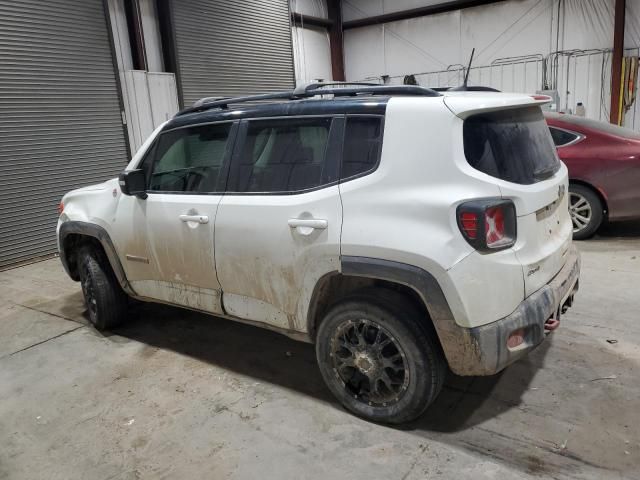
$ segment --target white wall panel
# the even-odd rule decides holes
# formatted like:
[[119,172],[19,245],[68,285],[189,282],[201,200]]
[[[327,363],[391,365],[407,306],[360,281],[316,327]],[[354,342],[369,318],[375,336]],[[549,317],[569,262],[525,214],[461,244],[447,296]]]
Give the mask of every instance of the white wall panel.
[[175,75],[171,73],[155,72],[147,72],[147,86],[149,93],[149,98],[153,125],[153,129],[174,116],[179,109],[177,94],[176,80]]
[[640,0],[626,0],[625,34],[625,48],[634,48],[640,46]]
[[318,27],[311,27],[305,26],[304,28],[298,27],[292,27],[292,34],[296,81],[296,85],[320,79],[327,81],[332,80],[332,74],[329,39],[326,29]]
[[139,0],[140,10],[147,62],[147,70],[154,72],[164,72],[164,64],[162,52],[162,46],[156,4],[154,0]]
[[613,43],[614,12],[615,0],[565,0],[566,10],[563,16],[564,24],[562,50],[604,48],[611,47]]
[[116,58],[119,71],[131,70],[133,67],[129,36],[126,17],[124,7],[124,0],[107,0],[113,40],[116,53]]
[[483,7],[471,8],[460,11],[460,36],[457,40],[463,53],[463,63],[467,62],[472,49],[476,47],[476,56],[474,62],[478,65],[486,65],[499,58],[536,54],[550,51],[551,34],[550,30],[553,0],[523,0],[521,1],[510,1],[488,5]]
[[[430,16],[347,30],[345,34],[345,64],[347,80],[373,79],[388,75],[390,83],[401,83],[404,75],[414,74],[422,85],[440,87],[461,84],[463,77],[462,64],[466,64],[472,48],[477,48],[469,84],[482,84],[506,91],[533,93],[548,85],[559,90],[561,110],[575,111],[577,102],[583,102],[588,117],[605,121],[609,118],[611,65],[615,0],[508,0],[503,2]],[[427,0],[345,0],[343,11],[345,21],[438,3]],[[640,0],[627,0],[625,43],[626,55],[637,55],[640,44]],[[640,129],[640,118],[636,119],[639,107],[635,104],[625,116],[625,125]],[[544,59],[557,51],[564,51],[557,59],[545,62],[552,69],[543,79]]]
[[291,0],[291,11],[302,14],[312,16],[323,18],[328,18],[328,13],[326,0]]
[[343,17],[344,21],[353,20],[371,16],[407,10],[427,6],[440,4],[446,2],[442,0],[343,0]]
[[175,75],[171,73],[154,73],[130,70],[120,73],[131,151],[136,152],[157,126],[171,117],[178,111],[177,92]]
[[384,26],[372,26],[370,27],[360,28],[344,31],[344,45],[345,75],[347,80],[357,80],[386,74],[384,47]]
[[[419,18],[388,23],[383,26],[373,26],[347,30],[345,34],[345,46],[348,53],[346,60],[350,74],[356,77],[362,76],[359,69],[349,64],[362,55],[361,47],[349,45],[358,42],[363,35],[372,36],[374,32],[383,34],[385,48],[376,51],[384,66],[378,75],[388,75],[413,73],[459,63],[466,63],[472,48],[476,48],[476,64],[487,65],[499,58],[537,54],[548,55],[551,51],[562,50],[611,48],[613,36],[613,14],[614,0],[564,0],[558,12],[558,0],[513,0],[504,2]],[[401,5],[421,6],[436,3],[425,0],[405,0],[393,3],[394,7],[377,0],[348,0],[343,7],[345,14],[350,10],[380,14],[382,10],[402,10]],[[638,46],[640,39],[640,0],[628,0],[627,25],[627,48]],[[558,29],[558,14],[561,18]]]
[[[388,75],[401,75],[406,73],[446,69],[449,65],[461,62],[460,41],[460,11],[430,16],[385,24],[383,28],[384,34],[384,61]],[[407,65],[413,65],[415,69],[407,72]]]
[[384,0],[342,0],[342,9],[343,21],[348,21],[368,17],[380,15],[384,13]]
[[484,65],[500,58],[540,53],[550,51],[551,34],[550,30],[553,0],[525,0],[496,4],[378,25],[345,30],[345,60],[348,80],[353,80],[374,75],[400,75],[447,69],[451,65],[467,63],[472,48],[476,48],[476,59],[474,63]]

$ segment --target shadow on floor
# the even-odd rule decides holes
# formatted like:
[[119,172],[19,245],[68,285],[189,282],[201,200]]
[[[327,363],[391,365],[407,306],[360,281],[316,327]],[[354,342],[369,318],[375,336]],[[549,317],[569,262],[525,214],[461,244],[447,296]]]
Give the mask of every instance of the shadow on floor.
[[426,413],[411,426],[416,429],[446,433],[462,431],[485,422],[490,419],[496,417],[513,408],[518,408],[522,403],[522,396],[528,389],[536,374],[542,366],[546,355],[552,344],[552,337],[548,339],[528,356],[512,365],[497,375],[486,377],[460,377],[450,373],[442,393]]
[[[337,402],[326,388],[317,366],[313,345],[292,340],[282,335],[256,327],[180,309],[154,304],[138,304],[132,310],[129,322],[113,332],[117,335],[152,346],[177,352],[243,375],[281,386],[338,406]],[[551,342],[546,342],[530,356],[520,361],[501,374],[493,377],[460,377],[450,374],[441,395],[422,418],[404,428],[438,432],[454,432],[464,430],[517,406],[542,362]]]
[[636,237],[640,237],[640,221],[610,223],[604,224],[593,238],[594,240],[603,239],[619,238]]
[[224,369],[287,388],[324,401],[333,401],[331,394],[325,387],[316,363],[313,345],[295,341],[283,335],[260,328],[182,309],[149,303],[136,305],[132,308],[129,321],[114,331],[114,334],[152,346],[180,353]]

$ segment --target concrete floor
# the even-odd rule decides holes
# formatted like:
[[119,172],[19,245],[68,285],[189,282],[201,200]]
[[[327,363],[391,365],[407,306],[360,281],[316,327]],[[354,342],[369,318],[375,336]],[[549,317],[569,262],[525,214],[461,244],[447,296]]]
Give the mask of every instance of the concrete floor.
[[66,278],[57,258],[0,273],[0,478],[89,479],[186,478],[282,479],[303,478],[395,479],[640,478],[640,226],[610,228],[606,235],[578,245],[584,256],[581,289],[573,309],[563,318],[562,327],[529,357],[494,378],[450,378],[437,402],[422,419],[400,430],[367,423],[343,411],[324,386],[315,363],[313,348],[267,331],[185,311],[154,305],[136,306],[127,325],[106,337],[87,326],[79,285]]

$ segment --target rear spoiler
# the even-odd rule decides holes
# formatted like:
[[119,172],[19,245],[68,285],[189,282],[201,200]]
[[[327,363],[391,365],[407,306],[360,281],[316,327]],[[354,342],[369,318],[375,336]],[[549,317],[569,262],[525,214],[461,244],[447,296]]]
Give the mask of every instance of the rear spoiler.
[[444,95],[444,102],[448,109],[457,116],[464,119],[471,115],[486,112],[537,105],[543,105],[551,102],[552,98],[548,96],[536,94],[536,95],[478,92],[474,93],[461,92],[458,94],[447,92]]

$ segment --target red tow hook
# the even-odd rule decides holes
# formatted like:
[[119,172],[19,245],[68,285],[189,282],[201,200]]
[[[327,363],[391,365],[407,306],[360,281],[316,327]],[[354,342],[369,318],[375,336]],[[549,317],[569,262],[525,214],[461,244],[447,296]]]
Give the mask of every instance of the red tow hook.
[[545,333],[549,333],[555,330],[559,327],[561,317],[568,309],[573,303],[574,293],[567,297],[565,301],[561,303],[561,304],[553,315],[545,322],[544,327]]
[[550,318],[545,322],[544,327],[545,331],[550,332],[555,330],[559,327],[560,323],[560,320],[555,318]]

